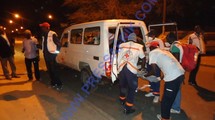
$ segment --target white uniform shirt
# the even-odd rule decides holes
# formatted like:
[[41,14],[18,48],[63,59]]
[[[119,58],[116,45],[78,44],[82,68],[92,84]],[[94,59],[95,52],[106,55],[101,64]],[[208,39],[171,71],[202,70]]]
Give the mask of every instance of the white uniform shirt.
[[164,49],[164,47],[165,49],[164,44],[162,40],[158,38],[154,38],[154,39],[151,37],[149,37],[148,42],[146,44],[147,47],[149,47],[150,43],[154,41],[158,42],[159,44],[159,48]]
[[126,66],[127,64],[127,68],[133,73],[136,74],[138,70],[137,63],[139,58],[141,58],[141,59],[145,57],[145,55],[143,51],[143,46],[140,44],[130,41],[128,42],[127,42],[120,44],[119,48],[118,59],[118,74],[121,71],[125,64]]
[[149,53],[149,64],[155,64],[160,68],[164,75],[164,81],[167,82],[171,81],[184,74],[185,71],[175,57],[168,51],[162,50],[158,48],[153,50]]
[[37,43],[38,45],[38,42],[36,38],[32,37],[30,38],[32,39],[26,39],[26,37],[23,41],[23,47],[25,51],[24,50],[24,54],[25,58],[31,59],[37,57],[36,49],[37,50],[38,50],[36,46]]
[[161,49],[165,49],[163,41],[160,39],[155,37],[154,40],[152,37],[147,37],[149,38],[147,43],[146,41],[146,57],[147,55],[146,59],[148,62],[148,55],[150,51],[149,47],[151,42],[155,41],[158,42],[160,50]]
[[190,39],[192,40],[192,45],[195,45],[197,47],[199,47],[197,48],[201,51],[199,52],[203,54],[206,52],[205,47],[205,43],[204,43],[202,34],[201,33],[198,37],[197,35],[198,34],[194,32],[194,33],[190,35],[188,39],[188,44]]

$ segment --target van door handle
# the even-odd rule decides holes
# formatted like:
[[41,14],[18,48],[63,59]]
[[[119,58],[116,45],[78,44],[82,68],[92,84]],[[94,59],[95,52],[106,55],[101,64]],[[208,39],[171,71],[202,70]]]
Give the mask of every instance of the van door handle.
[[99,57],[97,56],[93,56],[94,61],[95,60],[99,60]]

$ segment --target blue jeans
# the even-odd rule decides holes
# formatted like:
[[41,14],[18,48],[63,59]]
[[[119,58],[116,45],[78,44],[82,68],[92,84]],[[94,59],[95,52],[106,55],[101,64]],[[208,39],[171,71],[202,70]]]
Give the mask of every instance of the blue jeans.
[[180,105],[181,107],[181,88],[179,88],[179,90],[174,101],[173,106],[172,104],[172,109],[179,111],[181,110]]
[[[153,94],[153,95],[158,96],[160,96],[160,81],[156,82],[149,82],[150,86],[151,84],[150,88],[150,92],[154,93]],[[155,76],[158,77],[160,77],[161,73],[160,69],[157,65],[156,67]],[[148,63],[147,65],[147,71],[151,71],[152,69],[150,65]]]

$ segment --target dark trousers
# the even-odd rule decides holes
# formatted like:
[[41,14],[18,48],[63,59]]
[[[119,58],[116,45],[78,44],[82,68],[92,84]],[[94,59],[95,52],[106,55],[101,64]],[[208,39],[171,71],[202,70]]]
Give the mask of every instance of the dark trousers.
[[25,58],[25,63],[27,71],[28,77],[29,79],[33,79],[32,72],[32,62],[34,66],[34,74],[36,79],[39,80],[40,78],[39,63],[39,62],[38,58],[33,58],[31,59]]
[[161,114],[162,118],[167,119],[171,118],[170,117],[170,110],[175,99],[178,92],[180,88],[180,86],[184,79],[184,75],[182,75],[180,76],[174,80],[169,82],[165,82],[164,88],[164,92],[163,97],[161,103]]
[[58,75],[58,66],[55,60],[55,56],[54,59],[46,59],[45,57],[45,61],[48,72],[51,79],[51,83],[50,81],[51,85],[56,85],[61,86],[62,84],[62,83],[59,78]]
[[5,58],[1,58],[0,57],[3,71],[5,77],[9,77],[10,75],[7,64],[7,62],[9,62],[11,69],[11,73],[12,71],[11,75],[14,76],[16,75],[16,68],[14,60],[14,56],[10,56],[10,57]]
[[189,78],[189,82],[196,84],[196,76],[200,66],[201,60],[201,54],[199,54],[197,61],[196,67],[190,72]]
[[[130,72],[126,66],[127,65],[125,65],[122,70],[119,74],[119,78],[120,90],[120,98],[125,98],[126,97],[126,104],[126,109],[130,109],[133,105],[134,101],[135,91],[137,88],[138,84],[138,80],[137,75],[132,73],[133,72]],[[126,92],[127,94],[127,98],[126,96]]]

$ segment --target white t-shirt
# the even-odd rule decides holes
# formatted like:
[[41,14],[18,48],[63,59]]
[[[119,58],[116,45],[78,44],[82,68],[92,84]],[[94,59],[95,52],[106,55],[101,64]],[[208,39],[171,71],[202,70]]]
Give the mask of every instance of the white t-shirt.
[[127,42],[120,44],[119,48],[118,59],[118,73],[122,70],[123,66],[127,64],[127,68],[133,73],[136,74],[137,72],[138,67],[137,66],[138,59],[141,58],[141,59],[145,57],[145,55],[143,51],[143,46],[140,44],[130,41],[128,42]]
[[205,54],[206,52],[205,47],[205,43],[204,43],[202,34],[201,33],[198,37],[197,35],[198,34],[194,32],[194,33],[190,35],[188,39],[188,44],[190,39],[191,41],[192,39],[192,45],[196,45],[195,46],[199,48],[197,49],[199,49],[201,54]]
[[149,64],[155,64],[160,68],[164,75],[164,81],[168,82],[171,81],[184,74],[185,71],[175,57],[168,51],[162,50],[158,48],[157,48],[153,50],[149,53]]
[[146,43],[146,57],[147,55],[146,59],[148,62],[148,55],[150,51],[149,46],[150,48],[150,43],[155,41],[156,42],[159,44],[159,48],[161,49],[165,49],[163,41],[160,39],[155,37],[154,40],[152,37],[148,37],[148,41]]

